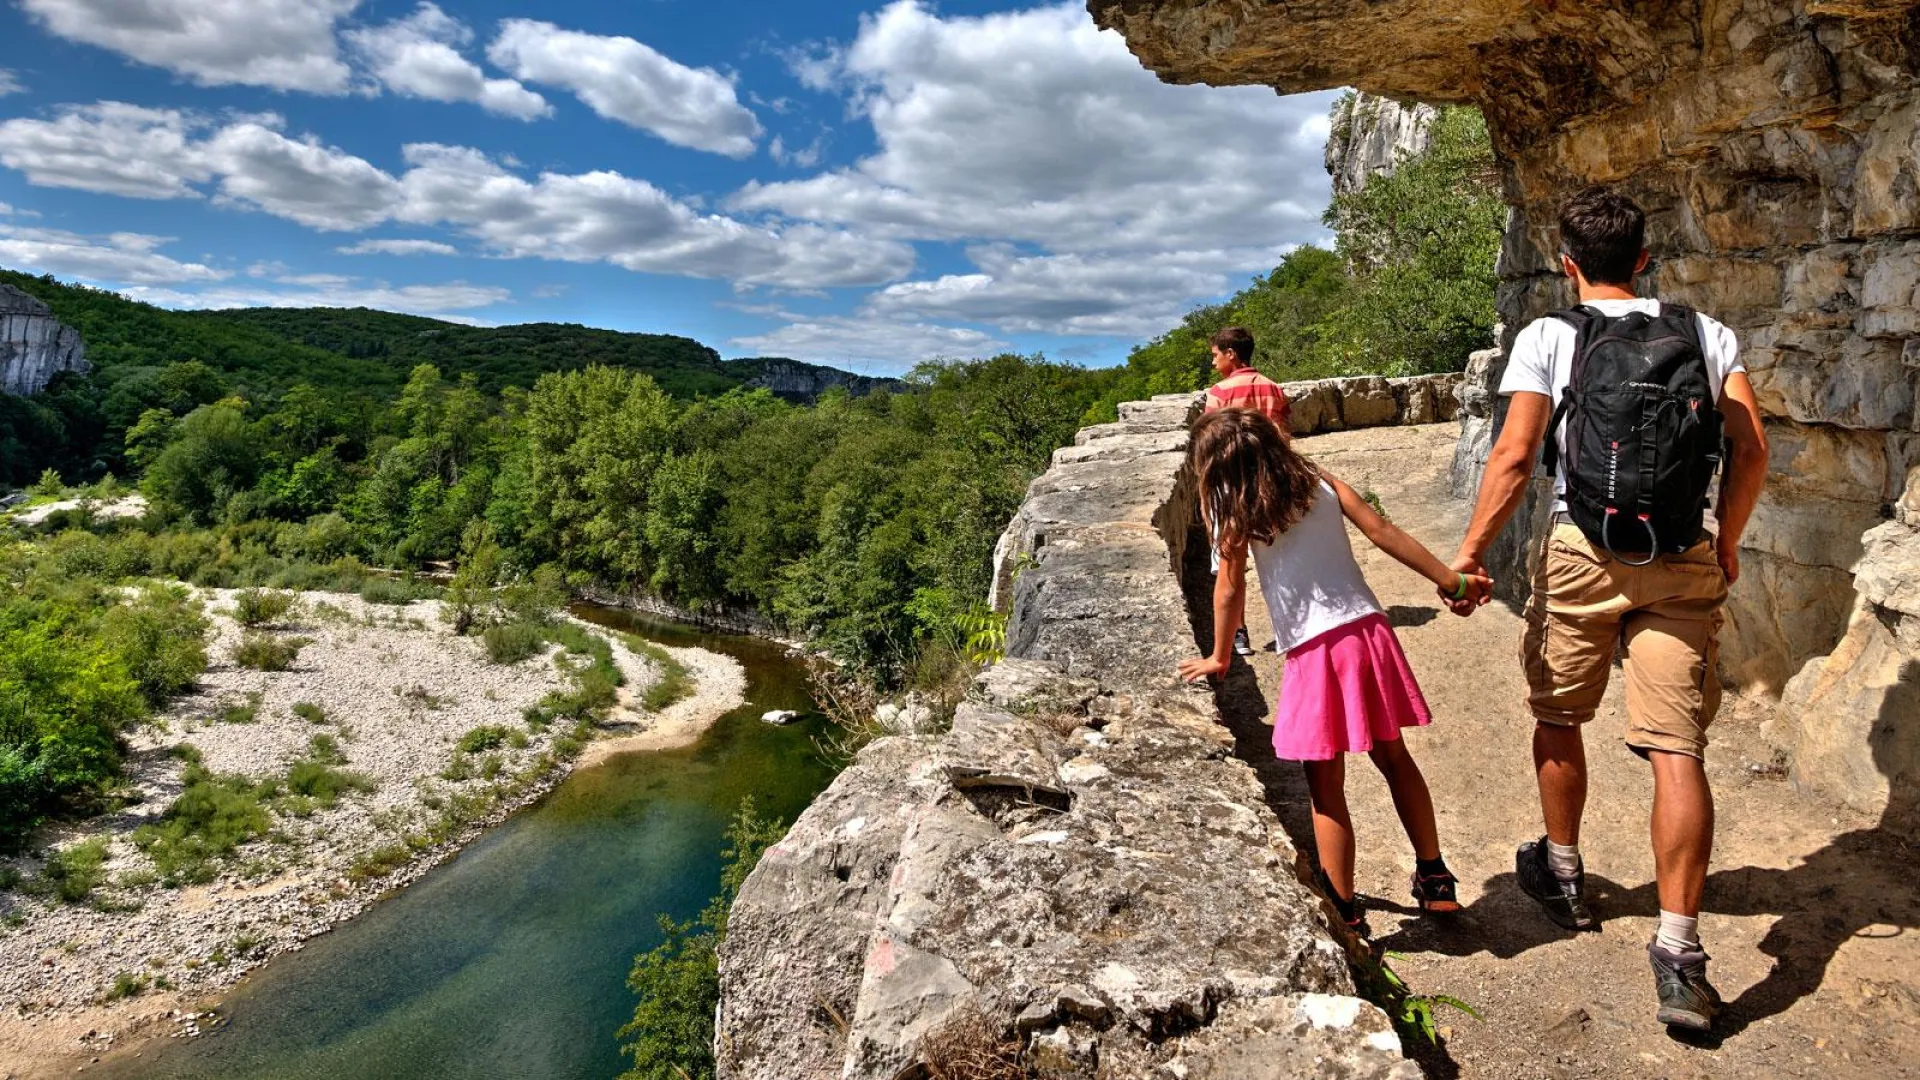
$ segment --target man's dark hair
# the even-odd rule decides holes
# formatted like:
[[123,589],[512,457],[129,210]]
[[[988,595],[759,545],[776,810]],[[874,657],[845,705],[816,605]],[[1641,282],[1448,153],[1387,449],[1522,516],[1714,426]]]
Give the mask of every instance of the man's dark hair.
[[1593,186],[1576,193],[1563,203],[1559,215],[1562,250],[1570,257],[1590,283],[1625,286],[1631,284],[1641,251],[1645,248],[1645,214],[1633,200],[1605,187]]
[[1242,326],[1228,326],[1215,333],[1208,342],[1211,346],[1233,354],[1240,365],[1250,365],[1253,361],[1255,349],[1255,341],[1250,331]]

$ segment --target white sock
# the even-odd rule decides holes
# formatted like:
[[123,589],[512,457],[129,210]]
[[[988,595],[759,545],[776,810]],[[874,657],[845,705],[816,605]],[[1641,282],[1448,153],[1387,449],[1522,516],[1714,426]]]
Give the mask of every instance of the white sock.
[[1580,873],[1580,853],[1577,845],[1561,845],[1548,840],[1547,845],[1547,860],[1550,868],[1556,878],[1562,881],[1573,881]]
[[1697,917],[1685,917],[1662,909],[1659,913],[1656,942],[1660,948],[1674,952],[1691,952],[1700,950]]

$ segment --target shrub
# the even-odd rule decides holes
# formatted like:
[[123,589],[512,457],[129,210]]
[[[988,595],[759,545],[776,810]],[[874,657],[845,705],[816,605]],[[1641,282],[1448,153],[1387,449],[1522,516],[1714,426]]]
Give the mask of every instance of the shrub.
[[489,658],[494,664],[509,665],[519,663],[539,653],[546,645],[546,637],[541,628],[524,623],[514,623],[489,627],[484,631],[483,640]]
[[506,728],[496,725],[485,725],[466,732],[460,739],[457,745],[458,750],[465,753],[481,753],[496,749],[508,740],[510,734]]
[[369,603],[396,606],[404,606],[420,600],[435,598],[441,591],[432,585],[412,579],[397,579],[372,577],[365,580],[359,591],[362,600]]
[[329,763],[312,759],[306,759],[294,763],[289,771],[284,785],[291,794],[312,799],[321,808],[333,808],[342,795],[352,792],[369,793],[376,789],[375,783],[363,774],[336,769]]
[[109,646],[119,653],[149,704],[156,707],[194,686],[208,664],[204,636],[209,626],[199,603],[178,586],[147,585],[133,601],[110,608],[102,618],[102,634]]
[[441,778],[450,782],[462,782],[470,779],[474,776],[475,772],[471,756],[463,751],[456,750],[448,764],[439,774]]
[[204,882],[213,878],[213,862],[230,854],[236,847],[265,833],[271,821],[261,799],[274,791],[276,784],[255,784],[242,776],[215,776],[201,765],[189,765],[183,777],[187,786],[159,824],[143,826],[134,832],[134,843],[148,854],[167,885]]
[[103,994],[101,1000],[104,1004],[136,996],[142,993],[147,989],[149,982],[145,976],[139,976],[129,972],[120,972],[116,976],[112,987]]
[[403,842],[383,846],[359,857],[347,871],[348,878],[358,883],[387,876],[406,864],[412,858],[413,848]]
[[232,651],[232,660],[243,667],[268,672],[288,671],[308,640],[303,638],[278,638],[265,633],[248,632]]
[[256,628],[275,624],[287,616],[295,607],[296,597],[293,593],[250,588],[237,593],[234,600],[234,617],[243,627]]
[[107,856],[108,842],[105,837],[97,837],[56,851],[48,857],[44,873],[46,879],[62,901],[72,903],[84,900],[104,879],[104,865]]
[[624,634],[624,640],[629,649],[652,662],[659,675],[641,696],[641,704],[649,712],[658,712],[685,698],[693,690],[693,682],[686,667],[660,646],[637,636]]
[[[230,724],[251,724],[257,721],[262,696],[257,692],[250,694],[246,703],[226,707],[218,717],[220,722]],[[193,761],[198,761],[197,751]]]
[[322,724],[327,721],[327,717],[321,706],[310,702],[299,702],[292,706],[293,715],[311,724]]

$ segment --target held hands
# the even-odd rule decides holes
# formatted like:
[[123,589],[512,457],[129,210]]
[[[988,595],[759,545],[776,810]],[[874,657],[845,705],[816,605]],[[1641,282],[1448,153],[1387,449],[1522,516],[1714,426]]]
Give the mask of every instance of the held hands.
[[1179,661],[1178,674],[1182,682],[1196,682],[1204,678],[1221,675],[1227,671],[1229,663],[1216,660],[1210,656]]
[[1491,601],[1492,597],[1493,583],[1484,566],[1476,559],[1463,557],[1455,560],[1451,567],[1455,572],[1465,576],[1466,587],[1464,597],[1458,596],[1459,582],[1457,578],[1453,587],[1439,586],[1437,590],[1440,599],[1455,615],[1463,617],[1471,615],[1473,611]]

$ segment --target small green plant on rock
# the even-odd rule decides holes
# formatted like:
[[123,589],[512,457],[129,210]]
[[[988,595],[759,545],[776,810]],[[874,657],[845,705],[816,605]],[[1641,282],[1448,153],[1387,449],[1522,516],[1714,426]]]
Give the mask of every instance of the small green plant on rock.
[[293,715],[311,724],[322,724],[327,721],[327,717],[321,706],[310,702],[299,702],[292,706]]
[[267,672],[279,672],[288,670],[309,640],[297,637],[279,638],[266,633],[248,632],[232,650],[232,658],[236,664],[246,668]]
[[[226,707],[218,717],[220,722],[228,724],[254,724],[257,720],[262,698],[260,693],[254,692],[249,694],[246,702]],[[198,753],[194,750],[194,755],[190,760],[195,762],[199,760]],[[185,746],[189,751],[194,749],[189,746]]]
[[101,995],[101,1003],[108,1003],[138,996],[148,988],[149,980],[145,976],[123,971],[116,974],[113,985]]
[[61,901],[75,903],[85,900],[104,880],[104,866],[108,852],[108,840],[103,837],[96,837],[56,851],[49,855],[43,875]]
[[258,628],[276,624],[285,618],[294,608],[297,599],[293,593],[258,589],[245,589],[234,596],[234,619],[244,627]]
[[508,740],[509,733],[506,728],[496,725],[485,725],[470,730],[461,737],[457,745],[458,750],[465,753],[480,753],[496,749]]
[[1418,1038],[1433,1046],[1439,1041],[1436,1013],[1440,1007],[1453,1008],[1477,1020],[1484,1020],[1482,1014],[1470,1004],[1450,995],[1416,995],[1400,976],[1392,970],[1387,960],[1404,959],[1403,954],[1389,952],[1375,959],[1370,952],[1359,964],[1363,994],[1387,1012],[1404,1039]]

